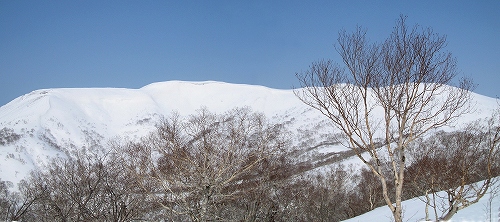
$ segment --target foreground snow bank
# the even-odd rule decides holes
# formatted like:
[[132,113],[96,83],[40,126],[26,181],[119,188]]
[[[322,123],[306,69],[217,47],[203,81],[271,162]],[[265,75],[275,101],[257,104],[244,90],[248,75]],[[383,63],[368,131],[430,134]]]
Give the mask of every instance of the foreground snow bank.
[[[500,221],[500,184],[496,184],[496,193],[487,193],[484,197],[479,200],[479,202],[459,211],[453,217],[451,221]],[[423,221],[425,218],[425,203],[421,200],[425,199],[422,197],[417,197],[403,202],[403,221]],[[345,221],[347,222],[378,221],[378,222],[387,221],[394,221],[392,214],[387,206],[382,206],[371,211]],[[435,217],[432,208],[429,208],[429,214],[432,221]],[[439,195],[444,196],[445,192],[440,192]],[[438,214],[439,216],[443,213],[438,209]],[[500,180],[500,177],[496,178]]]

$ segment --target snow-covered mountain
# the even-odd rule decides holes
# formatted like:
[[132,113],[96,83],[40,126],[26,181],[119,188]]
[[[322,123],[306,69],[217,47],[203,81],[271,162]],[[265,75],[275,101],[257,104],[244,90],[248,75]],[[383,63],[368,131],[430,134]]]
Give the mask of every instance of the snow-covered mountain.
[[[191,82],[171,81],[150,84],[139,89],[95,88],[78,89],[74,88],[37,90],[22,96],[1,107],[0,112],[0,179],[16,183],[27,175],[30,170],[41,165],[50,157],[61,155],[66,151],[80,147],[93,145],[92,143],[103,142],[111,138],[120,137],[130,139],[139,138],[154,129],[154,125],[161,115],[167,115],[175,111],[184,116],[195,113],[198,108],[205,107],[212,112],[220,113],[236,107],[249,106],[255,111],[264,113],[270,119],[277,122],[288,121],[295,130],[300,129],[305,139],[306,135],[305,129],[312,129],[320,124],[328,123],[318,113],[301,103],[294,95],[292,90],[280,90],[257,86],[233,84],[218,82]],[[310,133],[311,137],[320,135]]]
[[[316,152],[325,153],[342,151],[346,148],[329,144],[336,130],[330,126],[329,121],[318,112],[305,105],[294,95],[293,90],[280,90],[257,86],[208,81],[200,82],[169,81],[150,84],[139,89],[101,88],[92,88],[78,89],[74,88],[37,90],[17,98],[0,108],[0,179],[15,183],[24,178],[31,169],[41,166],[50,157],[62,155],[69,150],[91,145],[118,137],[133,139],[139,138],[152,130],[159,117],[177,111],[183,116],[195,113],[197,109],[204,107],[213,112],[220,113],[236,107],[249,106],[255,111],[264,113],[271,121],[287,123],[294,136],[296,145],[308,144],[304,148],[316,147]],[[460,119],[464,123],[476,119],[489,116],[499,101],[493,98],[472,94],[476,105],[475,112]]]

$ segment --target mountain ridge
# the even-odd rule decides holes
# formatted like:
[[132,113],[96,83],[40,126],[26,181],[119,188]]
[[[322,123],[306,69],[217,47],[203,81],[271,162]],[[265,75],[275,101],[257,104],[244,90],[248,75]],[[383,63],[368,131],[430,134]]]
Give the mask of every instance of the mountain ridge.
[[[147,85],[139,89],[109,88],[61,88],[36,90],[17,98],[0,108],[0,129],[5,129],[4,137],[20,138],[15,141],[0,146],[0,159],[4,160],[0,165],[0,179],[16,183],[24,177],[33,168],[42,166],[48,158],[64,155],[67,150],[79,147],[89,146],[88,141],[94,139],[105,140],[117,137],[124,137],[130,139],[137,139],[153,130],[156,122],[163,115],[168,115],[173,112],[178,112],[183,116],[194,114],[196,110],[205,107],[212,112],[221,113],[233,108],[247,106],[258,112],[262,112],[269,118],[283,113],[296,112],[302,113],[310,109],[298,101],[291,90],[277,90],[265,87],[209,81],[201,82],[167,81]],[[287,119],[294,118],[292,114]]]
[[[65,155],[69,150],[88,146],[117,137],[129,139],[138,139],[154,129],[155,124],[161,116],[176,112],[184,116],[194,114],[199,108],[206,107],[210,112],[221,113],[236,107],[249,107],[254,111],[264,113],[271,121],[285,123],[294,134],[293,141],[295,145],[304,144],[311,147],[321,144],[329,144],[331,137],[335,132],[328,119],[315,110],[301,102],[294,94],[292,90],[274,89],[262,86],[235,84],[213,81],[190,82],[186,81],[168,81],[149,84],[138,89],[114,88],[61,88],[36,90],[15,99],[0,108],[0,130],[5,129],[0,135],[6,138],[17,138],[16,140],[0,146],[0,169],[0,179],[15,183],[24,178],[31,169],[43,166],[47,159],[56,156]],[[473,99],[477,105],[476,112],[466,115],[461,122],[487,117],[500,102],[496,99],[472,93]],[[338,146],[317,146],[323,152],[331,152],[346,149]]]

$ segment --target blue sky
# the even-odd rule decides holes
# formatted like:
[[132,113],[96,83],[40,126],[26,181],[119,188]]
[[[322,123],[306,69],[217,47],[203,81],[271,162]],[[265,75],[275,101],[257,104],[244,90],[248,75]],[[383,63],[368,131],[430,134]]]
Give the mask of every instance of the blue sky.
[[307,69],[312,62],[322,59],[340,60],[333,47],[340,29],[354,30],[357,24],[367,29],[369,38],[373,41],[380,41],[387,37],[400,14],[408,15],[408,25],[418,24],[425,27],[432,27],[435,32],[447,35],[449,51],[457,58],[460,75],[471,76],[478,85],[475,92],[492,97],[500,96],[500,1],[313,1],[217,1],[110,1],[98,0],[44,1],[0,0],[0,106],[5,104],[17,97],[37,89],[51,88],[100,87],[139,88],[153,82],[172,80],[201,81],[208,80],[261,85],[282,89],[288,89],[299,85],[294,73]]

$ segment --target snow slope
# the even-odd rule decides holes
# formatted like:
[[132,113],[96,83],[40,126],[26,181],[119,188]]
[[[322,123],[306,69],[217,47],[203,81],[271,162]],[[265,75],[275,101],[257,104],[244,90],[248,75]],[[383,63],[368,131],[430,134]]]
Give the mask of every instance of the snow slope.
[[[458,211],[452,218],[451,221],[467,221],[471,222],[488,221],[500,221],[500,195],[498,183],[495,192],[488,193],[475,204]],[[413,222],[414,221],[423,221],[425,218],[425,208],[424,197],[417,197],[409,200],[403,201],[403,221]],[[345,221],[346,222],[355,222],[374,221],[381,222],[388,221],[386,222],[394,221],[390,209],[386,206],[382,206],[371,211]],[[434,213],[432,208],[429,208],[429,219],[431,220],[435,219]],[[446,196],[445,192],[439,192],[437,196]],[[438,217],[442,215],[442,211],[438,209]]]
[[[213,112],[220,113],[236,107],[250,106],[254,111],[262,112],[273,121],[280,122],[289,122],[292,129],[309,129],[325,123],[324,118],[318,113],[301,103],[295,96],[292,90],[280,90],[257,86],[233,84],[218,82],[192,82],[171,81],[150,84],[139,89],[93,88],[82,89],[74,88],[37,90],[17,98],[4,106],[0,107],[0,130],[6,127],[21,138],[0,147],[0,179],[16,183],[23,178],[32,169],[43,165],[47,158],[62,155],[74,148],[91,146],[111,138],[119,137],[132,139],[141,137],[154,129],[154,125],[161,116],[177,111],[183,116],[195,113],[198,108],[205,107]],[[309,137],[319,137],[319,134],[310,134]],[[326,128],[324,132],[329,133]]]
[[[0,108],[0,130],[9,129],[3,136],[13,138],[18,134],[19,139],[0,146],[0,179],[15,183],[24,178],[31,169],[42,166],[48,158],[64,154],[74,149],[91,146],[116,137],[131,139],[139,138],[154,129],[155,122],[163,115],[167,115],[176,110],[183,116],[195,113],[198,108],[205,107],[213,112],[220,113],[236,107],[250,106],[254,111],[261,112],[276,123],[286,123],[293,134],[294,144],[305,148],[316,147],[315,152],[324,153],[343,151],[344,147],[328,144],[337,130],[331,127],[329,121],[318,112],[305,105],[294,95],[293,90],[280,90],[257,86],[209,81],[198,82],[169,81],[150,84],[139,89],[101,88],[70,88],[37,90],[17,98]],[[476,106],[475,112],[462,118],[460,122],[465,123],[475,119],[489,116],[500,101],[473,93]],[[349,161],[355,163],[356,158]]]

